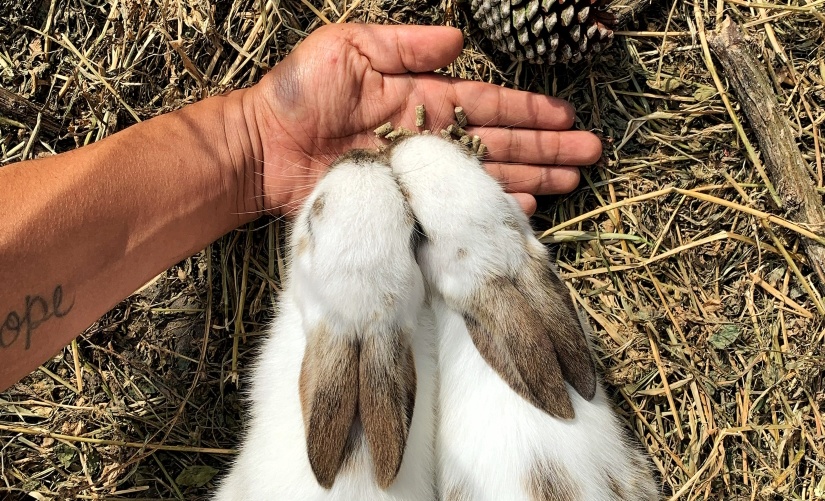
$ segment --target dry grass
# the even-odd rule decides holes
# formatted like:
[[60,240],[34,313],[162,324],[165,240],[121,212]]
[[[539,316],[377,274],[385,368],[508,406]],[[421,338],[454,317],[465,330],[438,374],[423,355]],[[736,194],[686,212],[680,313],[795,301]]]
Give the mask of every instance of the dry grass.
[[[727,14],[748,27],[790,121],[814,181],[823,194],[823,124],[825,116],[825,5],[822,0],[789,0],[788,5],[731,0],[673,1],[651,6],[619,36],[612,49],[588,71],[514,66],[470,36],[464,54],[446,73],[560,96],[576,103],[580,128],[597,130],[605,137],[605,162],[586,171],[581,188],[569,196],[544,200],[535,225],[554,246],[555,256],[596,329],[599,362],[623,417],[649,450],[661,475],[666,499],[825,499],[824,287],[805,260],[800,247],[807,229],[784,222],[742,141],[751,136],[745,119],[739,131],[710,75],[697,34],[697,17],[710,30]],[[0,397],[0,499],[19,499],[27,492],[38,499],[203,499],[212,487],[211,474],[227,467],[243,418],[237,379],[246,369],[279,285],[283,223],[264,219],[224,237],[203,252],[178,264],[105,316],[50,362]],[[252,84],[326,18],[384,23],[457,24],[466,28],[466,13],[452,0],[233,0],[109,0],[10,0],[0,3],[0,85],[42,107],[59,129],[0,120],[0,162],[5,163],[89,143],[136,122],[227,89]]]

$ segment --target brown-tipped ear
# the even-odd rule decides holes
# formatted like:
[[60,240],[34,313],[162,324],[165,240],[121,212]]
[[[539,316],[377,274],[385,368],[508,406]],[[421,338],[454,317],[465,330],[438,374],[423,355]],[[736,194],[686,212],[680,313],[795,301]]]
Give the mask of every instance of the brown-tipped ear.
[[518,289],[524,292],[531,306],[540,316],[551,342],[555,348],[564,379],[585,399],[589,401],[595,396],[597,384],[596,369],[587,339],[587,332],[578,313],[569,291],[557,273],[547,261],[545,256],[534,255],[517,280]]
[[482,356],[513,390],[537,407],[556,417],[570,419],[574,417],[572,403],[565,387],[555,348],[538,314],[529,304],[527,299],[515,286],[513,282],[505,278],[497,278],[483,285],[472,300],[464,316],[470,336]]
[[313,472],[319,484],[326,489],[331,488],[345,458],[344,450],[357,409],[359,348],[354,335],[349,339],[334,338],[322,329],[309,336],[300,374],[299,389],[305,426],[308,457]]
[[363,341],[360,357],[359,371],[360,375],[359,406],[359,413],[368,445],[373,460],[375,479],[383,490],[391,485],[399,471],[407,441],[414,406],[416,389],[416,376],[412,351],[407,339],[401,331],[384,333],[373,333]]

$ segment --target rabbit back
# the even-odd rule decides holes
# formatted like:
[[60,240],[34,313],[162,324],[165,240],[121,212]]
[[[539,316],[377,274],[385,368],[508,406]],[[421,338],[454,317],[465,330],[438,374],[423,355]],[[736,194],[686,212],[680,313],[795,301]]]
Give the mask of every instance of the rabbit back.
[[595,396],[590,402],[568,388],[576,417],[572,419],[558,419],[535,407],[512,390],[481,356],[474,345],[461,315],[451,310],[438,298],[434,298],[439,362],[439,417],[437,443],[439,489],[443,499],[480,501],[510,499],[585,501],[652,501],[658,499],[648,462],[638,450],[629,444],[601,388],[597,389]]

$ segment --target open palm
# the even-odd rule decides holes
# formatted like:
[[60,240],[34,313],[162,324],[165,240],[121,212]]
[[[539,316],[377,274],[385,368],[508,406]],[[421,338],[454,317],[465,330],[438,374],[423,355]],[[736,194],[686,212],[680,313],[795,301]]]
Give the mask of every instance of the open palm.
[[506,89],[490,84],[453,79],[429,73],[452,62],[462,50],[462,37],[458,30],[442,27],[406,26],[380,26],[346,24],[322,27],[306,39],[254,88],[254,113],[261,141],[264,204],[266,209],[286,213],[304,198],[332,160],[352,148],[374,147],[379,143],[371,130],[387,121],[413,129],[416,105],[426,105],[429,127],[441,127],[451,120],[454,106],[463,106],[467,112],[470,132],[481,136],[489,150],[486,166],[517,198],[527,212],[534,210],[535,202],[532,195],[568,192],[578,184],[579,176],[577,166],[594,163],[601,154],[601,144],[597,137],[587,132],[569,131],[574,119],[572,107],[564,101],[539,95]]

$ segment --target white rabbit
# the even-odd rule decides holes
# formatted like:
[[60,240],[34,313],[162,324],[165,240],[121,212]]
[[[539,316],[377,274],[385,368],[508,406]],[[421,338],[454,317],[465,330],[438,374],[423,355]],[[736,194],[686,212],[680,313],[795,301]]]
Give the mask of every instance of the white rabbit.
[[434,326],[429,308],[423,311],[425,291],[422,276],[414,257],[415,233],[413,217],[384,156],[356,149],[338,160],[318,184],[298,215],[290,236],[290,262],[286,286],[280,297],[277,317],[253,370],[251,393],[251,421],[236,462],[216,494],[216,501],[408,500],[420,501],[435,500],[434,426],[435,382]]
[[485,172],[478,158],[456,144],[435,136],[417,136],[398,141],[389,148],[390,163],[424,233],[417,255],[431,298],[436,324],[439,382],[436,443],[437,479],[441,499],[453,501],[549,500],[580,501],[659,499],[648,460],[625,439],[625,434],[599,386],[587,340],[588,332],[569,294],[517,203]]

